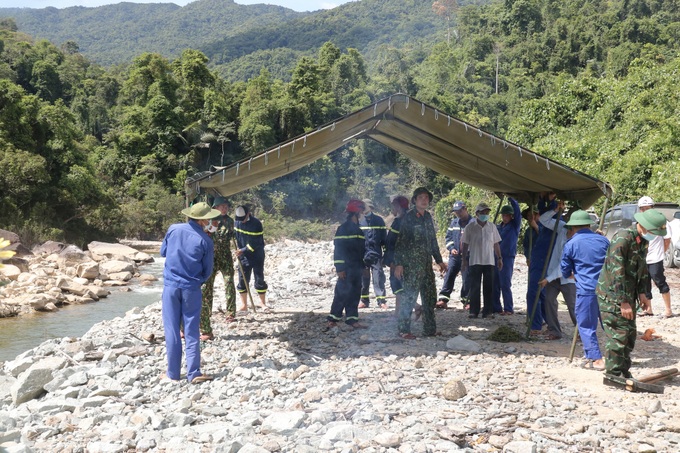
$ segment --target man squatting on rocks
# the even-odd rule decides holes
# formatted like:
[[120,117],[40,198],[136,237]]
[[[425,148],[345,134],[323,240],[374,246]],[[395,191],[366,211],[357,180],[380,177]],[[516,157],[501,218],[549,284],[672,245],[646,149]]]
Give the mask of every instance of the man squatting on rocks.
[[366,255],[364,260],[368,267],[369,272],[365,272],[362,276],[361,301],[358,308],[368,308],[370,304],[369,294],[371,279],[373,282],[373,286],[377,304],[381,308],[386,309],[387,307],[385,284],[386,277],[383,269],[383,250],[385,246],[386,230],[384,219],[373,212],[374,204],[371,199],[364,199],[363,201],[365,208],[364,215],[360,222],[360,227],[364,233],[366,240]]
[[[646,260],[650,277],[657,287],[662,297],[665,307],[665,312],[663,317],[668,318],[673,316],[671,304],[670,288],[666,280],[663,262],[665,253],[671,241],[671,235],[667,224],[667,232],[665,236],[656,236],[649,242]],[[655,206],[652,197],[644,196],[638,200],[638,207],[641,212],[645,212]],[[649,315],[653,315],[653,311],[651,305],[652,295],[651,282],[646,292],[646,296],[650,302],[648,310],[641,313],[641,316]]]
[[248,286],[250,282],[251,275],[254,275],[255,281],[254,286],[260,300],[260,308],[267,310],[268,308],[265,302],[266,292],[268,287],[264,278],[265,244],[263,234],[263,226],[259,219],[252,215],[248,205],[237,206],[235,213],[235,230],[237,246],[236,254],[241,263],[242,272],[239,268],[239,280],[237,288],[241,298],[241,304],[240,311],[247,311]]
[[[385,247],[386,251],[384,257],[383,263],[390,268],[390,286],[396,300],[395,305],[395,311],[398,315],[403,289],[402,281],[394,276],[394,259],[395,247],[401,226],[401,222],[409,207],[409,200],[403,196],[395,196],[391,201],[391,209],[394,219],[387,231],[385,242]],[[415,320],[419,319],[422,312],[422,307],[418,304],[415,309]]]
[[343,312],[345,317],[345,323],[353,327],[362,327],[358,325],[359,317],[358,307],[361,294],[361,281],[365,266],[364,262],[365,250],[365,236],[359,225],[365,207],[362,201],[356,199],[352,199],[347,203],[345,211],[347,214],[346,221],[338,227],[334,239],[334,264],[338,278],[336,284],[330,313],[327,318],[329,328],[335,327],[343,318]]
[[573,275],[576,280],[576,292],[575,313],[579,334],[581,338],[585,355],[585,360],[582,365],[583,368],[600,371],[604,369],[604,364],[599,346],[596,332],[600,315],[597,301],[596,288],[609,245],[607,238],[590,230],[591,219],[586,211],[580,210],[573,213],[567,225],[573,231],[573,235],[564,247],[560,266],[563,277],[568,278]]
[[480,295],[483,280],[483,291],[484,303],[482,314],[482,318],[493,317],[493,300],[494,268],[496,264],[501,271],[504,266],[499,244],[501,239],[495,224],[489,222],[490,207],[484,202],[478,204],[475,211],[476,221],[469,224],[465,228],[462,242],[463,270],[469,267],[468,276],[470,288],[469,293],[470,299],[469,318],[477,318],[480,311]]
[[217,273],[221,273],[224,283],[226,300],[227,322],[234,322],[236,314],[236,296],[234,282],[234,265],[231,250],[231,242],[234,237],[234,220],[227,215],[231,204],[225,197],[219,196],[213,200],[212,206],[222,214],[216,219],[219,223],[215,232],[210,235],[214,243],[214,261],[213,272],[202,287],[202,298],[203,302],[200,321],[201,340],[205,341],[214,339],[210,319],[212,313],[214,292],[214,283]]
[[421,298],[423,313],[423,336],[432,336],[437,335],[434,309],[437,299],[435,280],[432,263],[432,257],[443,274],[447,269],[447,264],[443,262],[437,241],[433,220],[427,209],[432,201],[433,197],[432,193],[424,187],[419,187],[414,191],[411,202],[415,207],[406,213],[401,223],[400,231],[395,246],[395,256],[394,260],[395,268],[394,276],[403,281],[403,296],[400,304],[398,316],[398,331],[401,337],[407,339],[416,338],[411,332],[411,314],[419,294]]
[[449,252],[448,261],[448,268],[444,278],[443,284],[438,296],[437,308],[443,309],[448,308],[448,303],[455,284],[456,277],[460,272],[462,283],[461,282],[460,299],[464,307],[468,310],[469,300],[469,285],[467,279],[467,271],[462,272],[461,241],[464,229],[470,222],[474,222],[474,218],[469,215],[467,208],[466,203],[462,201],[455,201],[452,208],[454,216],[447,230],[445,238],[445,246]]
[[630,374],[631,360],[630,354],[634,347],[637,333],[636,322],[637,300],[643,309],[649,309],[650,302],[645,294],[650,283],[650,278],[646,261],[648,243],[657,236],[663,237],[666,233],[666,217],[659,211],[652,209],[637,213],[633,216],[638,223],[625,230],[621,230],[613,236],[597,285],[597,297],[605,332],[609,338],[606,344],[605,368],[607,374],[629,378],[633,376]]
[[[497,226],[498,231],[501,239],[500,248],[503,265],[502,269],[497,268],[495,269],[493,293],[494,312],[504,315],[510,315],[514,313],[514,306],[511,285],[518,240],[522,222],[521,211],[518,203],[513,197],[508,197],[509,205],[505,205],[501,208],[500,213],[503,220]],[[503,299],[503,303],[501,306],[501,294]]]
[[179,380],[182,357],[182,347],[179,324],[183,323],[185,332],[185,347],[187,378],[191,383],[199,383],[213,378],[200,372],[200,350],[199,327],[202,302],[201,286],[212,274],[214,258],[214,243],[207,233],[216,227],[211,220],[219,216],[221,212],[212,208],[205,202],[199,202],[181,212],[190,219],[187,223],[170,225],[161,246],[160,255],[166,258],[163,275],[164,285],[162,296],[162,312],[168,365],[166,375],[168,379]]

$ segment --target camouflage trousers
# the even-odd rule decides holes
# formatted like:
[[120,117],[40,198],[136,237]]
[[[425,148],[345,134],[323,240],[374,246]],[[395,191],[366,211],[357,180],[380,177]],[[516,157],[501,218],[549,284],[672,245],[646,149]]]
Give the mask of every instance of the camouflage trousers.
[[212,275],[208,279],[201,287],[202,295],[202,306],[200,320],[200,329],[201,333],[210,334],[212,330],[210,319],[212,313],[214,290],[214,282],[218,272],[222,274],[225,288],[226,304],[227,315],[236,316],[236,294],[234,280],[234,270],[232,261],[226,264],[220,263],[222,265],[215,264]]
[[403,290],[401,293],[401,297],[398,316],[398,330],[400,334],[405,333],[411,333],[411,315],[419,294],[421,298],[423,326],[423,336],[432,336],[436,334],[435,309],[437,298],[437,292],[435,284],[435,278],[431,263],[423,268],[404,267],[404,273]]
[[631,377],[630,371],[631,363],[631,353],[635,345],[637,331],[635,319],[629,320],[625,318],[619,313],[601,311],[601,316],[604,329],[607,339],[605,349],[605,365],[606,373],[624,377]]

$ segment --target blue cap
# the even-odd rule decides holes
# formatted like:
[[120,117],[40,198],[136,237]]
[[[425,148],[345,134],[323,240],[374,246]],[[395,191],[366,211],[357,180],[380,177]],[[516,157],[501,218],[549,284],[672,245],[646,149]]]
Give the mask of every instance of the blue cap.
[[466,208],[466,204],[462,201],[455,201],[453,205],[453,206],[452,210],[455,211],[462,210],[460,209]]

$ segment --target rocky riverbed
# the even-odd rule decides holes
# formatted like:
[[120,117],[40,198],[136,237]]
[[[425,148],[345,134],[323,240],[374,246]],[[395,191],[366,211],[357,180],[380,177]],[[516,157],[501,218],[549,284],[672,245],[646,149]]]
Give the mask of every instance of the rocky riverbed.
[[[215,375],[215,381],[194,385],[163,380],[165,352],[159,302],[116,319],[98,324],[82,337],[51,340],[3,365],[0,380],[0,447],[8,451],[116,452],[137,451],[195,452],[448,452],[452,451],[561,452],[565,451],[642,452],[680,451],[680,378],[665,382],[665,394],[632,393],[603,386],[601,373],[580,368],[580,343],[573,363],[568,360],[572,331],[564,306],[560,307],[565,337],[557,341],[542,340],[502,343],[488,340],[489,335],[503,325],[524,333],[526,270],[522,256],[516,260],[514,286],[518,315],[470,320],[460,306],[436,313],[439,337],[421,338],[421,321],[415,322],[416,341],[398,338],[393,310],[367,309],[360,313],[367,330],[326,329],[324,321],[333,296],[332,243],[305,244],[291,241],[268,245],[266,269],[272,313],[239,313],[236,323],[224,323],[223,300],[216,300],[213,321],[215,341],[202,343],[202,372]],[[639,319],[639,332],[653,327],[660,339],[638,342],[634,354],[634,374],[639,376],[678,365],[680,340],[677,318],[664,319],[648,317]],[[673,295],[680,294],[678,271],[668,270]],[[658,293],[654,300],[656,311],[663,311]]]

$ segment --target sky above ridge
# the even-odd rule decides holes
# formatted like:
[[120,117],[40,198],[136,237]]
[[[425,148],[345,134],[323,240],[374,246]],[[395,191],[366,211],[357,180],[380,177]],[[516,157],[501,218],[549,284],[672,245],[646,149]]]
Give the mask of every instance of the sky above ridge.
[[[54,7],[60,9],[75,6],[96,7],[109,4],[119,3],[123,0],[1,0],[0,7],[4,8],[25,7],[39,9],[49,7]],[[296,11],[314,11],[322,9],[331,9],[352,0],[236,0],[236,3],[246,5],[266,3],[267,4],[283,6]],[[183,6],[196,0],[124,0],[128,2],[139,3],[172,3]]]

